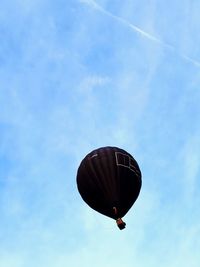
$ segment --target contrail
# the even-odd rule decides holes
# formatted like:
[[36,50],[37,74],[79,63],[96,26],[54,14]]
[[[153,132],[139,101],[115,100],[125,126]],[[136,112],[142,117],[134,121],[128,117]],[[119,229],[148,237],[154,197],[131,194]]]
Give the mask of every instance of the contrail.
[[117,16],[106,10],[101,6],[98,4],[93,0],[79,0],[80,2],[88,5],[92,8],[97,10],[106,15],[118,21],[126,26],[130,28],[134,31],[138,33],[142,36],[174,52],[179,56],[185,60],[189,62],[198,67],[200,67],[200,62],[188,56],[177,51],[175,47],[167,43],[148,33],[144,31],[138,27],[132,24],[126,20],[118,16]]

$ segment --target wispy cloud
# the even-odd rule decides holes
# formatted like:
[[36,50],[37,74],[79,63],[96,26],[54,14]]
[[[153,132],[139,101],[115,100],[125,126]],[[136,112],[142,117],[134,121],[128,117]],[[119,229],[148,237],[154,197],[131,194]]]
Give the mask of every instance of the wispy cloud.
[[151,34],[145,31],[121,17],[117,16],[105,9],[94,1],[92,0],[80,0],[81,3],[86,4],[92,8],[93,8],[121,23],[125,26],[129,27],[129,28],[138,33],[145,38],[146,38],[156,43],[164,48],[170,50],[168,51],[174,52],[176,56],[178,56],[191,63],[197,67],[200,67],[200,61],[197,60],[187,55],[180,53],[176,48],[176,47],[170,44]]
[[92,75],[85,77],[83,81],[81,82],[80,86],[80,90],[85,93],[86,92],[94,90],[95,87],[98,86],[102,86],[106,84],[110,81],[110,78],[108,77],[104,77],[95,75]]

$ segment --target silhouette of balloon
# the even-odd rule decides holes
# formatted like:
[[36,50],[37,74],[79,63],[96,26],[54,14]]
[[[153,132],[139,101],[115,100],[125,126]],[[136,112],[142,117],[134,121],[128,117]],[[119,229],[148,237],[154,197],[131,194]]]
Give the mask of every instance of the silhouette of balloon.
[[81,162],[77,172],[77,184],[78,190],[84,201],[93,209],[100,213],[116,220],[117,224],[120,229],[124,229],[126,224],[120,219],[127,213],[134,203],[139,195],[142,183],[140,169],[136,161],[129,153],[122,149],[108,146],[96,149],[89,153]]

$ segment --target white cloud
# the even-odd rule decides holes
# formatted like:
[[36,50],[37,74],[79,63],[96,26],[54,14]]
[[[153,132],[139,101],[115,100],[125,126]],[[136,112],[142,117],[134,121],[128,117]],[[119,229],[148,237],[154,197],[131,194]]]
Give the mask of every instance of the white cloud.
[[183,53],[176,49],[176,47],[166,42],[160,38],[145,31],[139,27],[131,23],[125,19],[119,16],[115,15],[102,7],[102,6],[96,3],[95,1],[91,0],[80,0],[81,3],[87,4],[91,7],[110,17],[128,27],[134,31],[134,32],[138,33],[143,37],[148,39],[159,45],[163,48],[175,53],[176,56],[180,57],[186,61],[187,61],[193,64],[194,66],[199,67],[200,67],[200,62],[196,59],[189,56]]
[[103,86],[109,83],[110,82],[110,78],[109,77],[105,77],[94,75],[89,75],[91,76],[86,76],[81,82],[79,88],[80,86],[80,91],[85,94],[91,93],[95,88],[95,87],[99,86]]

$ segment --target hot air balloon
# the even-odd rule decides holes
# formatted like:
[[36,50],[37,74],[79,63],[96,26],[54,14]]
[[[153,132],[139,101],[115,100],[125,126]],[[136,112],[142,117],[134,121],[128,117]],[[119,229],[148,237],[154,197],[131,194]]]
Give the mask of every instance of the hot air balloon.
[[116,220],[119,229],[124,229],[126,224],[123,222],[122,217],[127,213],[134,203],[139,195],[142,183],[140,169],[135,159],[127,152],[121,148],[108,146],[96,149],[89,153],[81,162],[77,172],[77,184],[78,190],[83,199],[91,208],[104,215]]

